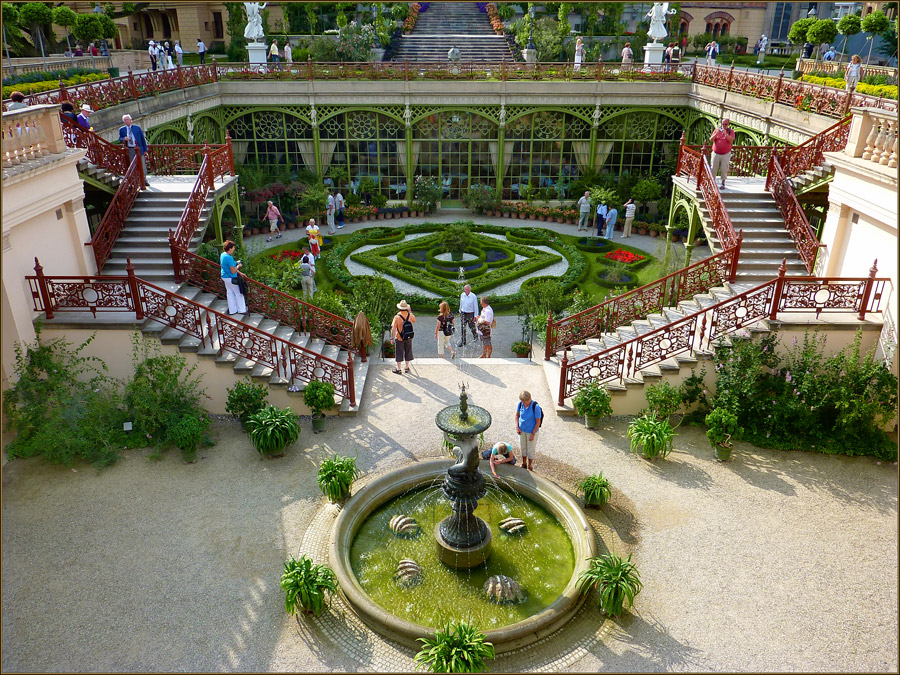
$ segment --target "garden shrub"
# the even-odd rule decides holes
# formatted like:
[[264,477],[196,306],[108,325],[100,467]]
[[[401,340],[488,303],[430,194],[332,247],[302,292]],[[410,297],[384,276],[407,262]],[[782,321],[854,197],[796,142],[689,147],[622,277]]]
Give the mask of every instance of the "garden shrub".
[[[2,87],[2,98],[5,100],[9,98],[12,92],[18,91],[26,95],[29,95],[59,89],[59,80],[49,80],[27,83],[23,83]],[[67,87],[85,83],[107,79],[110,77],[105,73],[92,73],[85,75],[77,75],[63,80],[63,84]]]
[[47,81],[53,81],[57,82],[57,87],[60,79],[66,80],[78,76],[85,76],[93,74],[99,74],[105,77],[107,74],[105,70],[94,69],[79,67],[71,67],[63,70],[39,71],[13,76],[3,78],[2,83],[3,86],[10,86]]
[[336,293],[321,290],[317,290],[309,303],[341,318],[347,319],[347,307],[342,297]]
[[883,363],[874,359],[872,351],[860,359],[861,331],[852,344],[836,355],[825,357],[822,353],[825,337],[806,333],[802,343],[794,339],[791,349],[783,356],[776,353],[777,335],[773,334],[758,340],[734,340],[732,346],[719,348],[716,353],[716,391],[711,406],[726,408],[735,414],[744,430],[742,438],[759,446],[790,450],[809,450],[831,454],[868,455],[887,460],[897,459],[897,447],[880,427],[894,415],[898,406],[897,379]]

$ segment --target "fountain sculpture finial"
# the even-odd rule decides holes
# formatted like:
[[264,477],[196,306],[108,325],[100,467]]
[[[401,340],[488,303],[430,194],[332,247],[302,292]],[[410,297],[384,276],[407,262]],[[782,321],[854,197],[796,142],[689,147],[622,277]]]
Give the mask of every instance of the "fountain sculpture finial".
[[463,383],[461,386],[460,402],[459,411],[459,416],[462,421],[468,421],[468,406],[467,402],[468,396],[466,392],[466,385]]

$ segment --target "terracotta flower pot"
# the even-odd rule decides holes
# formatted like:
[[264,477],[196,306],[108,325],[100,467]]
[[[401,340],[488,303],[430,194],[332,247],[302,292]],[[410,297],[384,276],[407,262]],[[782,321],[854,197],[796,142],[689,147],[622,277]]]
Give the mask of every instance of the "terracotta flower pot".
[[659,236],[659,232],[655,230],[651,230],[650,232],[649,230],[649,235],[653,238],[655,238]]
[[648,231],[646,228],[638,228],[638,234],[642,235],[646,235]]
[[254,235],[258,235],[260,231],[258,227],[252,227],[251,230],[251,234]]

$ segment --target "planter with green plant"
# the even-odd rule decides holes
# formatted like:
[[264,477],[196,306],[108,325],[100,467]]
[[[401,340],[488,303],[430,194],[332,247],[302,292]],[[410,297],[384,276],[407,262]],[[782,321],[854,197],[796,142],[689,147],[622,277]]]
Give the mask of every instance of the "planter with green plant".
[[627,436],[630,440],[631,450],[636,453],[642,451],[644,457],[648,459],[664,458],[671,452],[673,440],[675,434],[667,419],[659,419],[652,414],[646,414],[631,421],[627,431]]
[[573,404],[579,415],[584,415],[587,428],[593,429],[598,427],[600,417],[612,415],[611,396],[606,388],[596,383],[591,382],[580,389],[573,399]]
[[195,463],[197,458],[197,450],[209,425],[209,418],[204,415],[185,414],[167,428],[167,441],[178,447],[182,454],[182,458],[185,463]]
[[639,594],[642,589],[643,585],[639,577],[639,573],[629,554],[627,560],[613,554],[609,554],[589,559],[589,568],[580,573],[579,580],[579,590],[580,594],[586,594],[596,588],[599,592],[599,607],[603,613],[613,616],[621,615],[626,599],[629,606],[633,606],[635,596]]
[[286,447],[295,442],[299,437],[300,428],[295,414],[290,408],[280,409],[274,406],[269,406],[249,416],[246,427],[252,443],[257,451],[265,457],[279,457],[284,455]]
[[418,638],[424,645],[415,657],[415,662],[435,673],[467,673],[484,672],[486,668],[485,660],[494,658],[495,652],[492,643],[486,641],[484,633],[464,621],[454,624],[448,623],[445,628],[436,630],[433,638]]
[[515,341],[511,347],[511,351],[519,358],[527,358],[531,351],[531,346],[528,342],[522,341]]
[[611,494],[610,484],[608,479],[603,476],[602,471],[585,478],[576,485],[577,491],[583,494],[585,506],[597,505],[602,507],[609,501]]
[[681,387],[675,387],[665,381],[656,384],[647,386],[645,390],[645,396],[647,403],[647,409],[644,414],[653,414],[657,419],[668,419],[671,415],[675,414],[682,404],[683,394]]
[[226,411],[239,419],[242,427],[246,429],[246,423],[249,416],[265,408],[268,403],[268,385],[254,382],[248,377],[236,383],[234,387],[227,389]]
[[453,261],[461,261],[466,250],[472,242],[472,234],[470,229],[461,224],[452,224],[445,229],[440,239],[441,245],[451,252],[451,257]]
[[304,402],[310,409],[312,413],[312,424],[314,433],[326,430],[326,423],[327,419],[324,413],[325,410],[330,410],[335,404],[334,391],[334,387],[331,383],[315,380],[309,383],[306,388],[303,395]]
[[353,481],[358,477],[360,473],[355,463],[355,459],[351,457],[334,456],[323,461],[318,469],[317,482],[324,495],[328,497],[331,502],[338,502],[349,496]]
[[730,459],[733,447],[732,438],[742,432],[737,416],[724,407],[717,407],[707,414],[704,421],[708,428],[706,432],[707,437],[715,452],[716,459],[724,462]]
[[284,562],[284,569],[280,582],[281,587],[285,592],[285,610],[291,616],[299,611],[315,614],[319,613],[326,607],[326,593],[333,597],[338,588],[337,578],[332,570],[328,566],[316,564],[308,557],[304,555],[297,559],[292,556],[289,560]]

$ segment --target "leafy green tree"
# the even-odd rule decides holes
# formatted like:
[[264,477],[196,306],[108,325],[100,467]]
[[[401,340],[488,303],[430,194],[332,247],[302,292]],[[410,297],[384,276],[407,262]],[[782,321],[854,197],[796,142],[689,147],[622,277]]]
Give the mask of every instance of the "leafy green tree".
[[811,25],[807,32],[807,36],[808,40],[817,46],[817,56],[819,47],[823,43],[827,43],[831,44],[837,36],[838,32],[837,25],[830,19],[820,19]]
[[889,58],[898,56],[898,38],[897,23],[896,19],[894,23],[890,23],[887,29],[880,34],[882,39],[876,51],[879,55]]
[[841,51],[842,56],[843,55],[849,36],[855,35],[861,32],[861,18],[853,14],[848,14],[841,18],[837,25],[838,32],[845,37]]
[[113,21],[107,14],[77,14],[72,32],[76,39],[84,43],[95,41],[102,39],[113,39],[119,33]]
[[65,29],[67,45],[71,50],[71,43],[69,37],[70,28],[74,25],[77,15],[71,8],[64,6],[60,6],[52,9],[53,23]]
[[875,10],[861,20],[861,27],[863,32],[869,33],[867,40],[870,40],[869,51],[867,58],[867,65],[869,62],[876,35],[884,32],[890,27],[890,21],[882,10]]
[[51,8],[46,4],[39,2],[30,2],[22,5],[19,9],[19,16],[20,24],[27,26],[34,45],[43,55],[46,41],[43,31],[43,26],[51,24],[53,19],[53,13]]
[[811,16],[797,20],[792,26],[788,34],[788,38],[791,43],[799,45],[803,45],[808,39],[808,32],[810,27],[816,23],[819,20]]
[[[247,41],[243,34],[244,27],[246,23],[246,13],[242,2],[225,2],[224,4],[227,14],[226,28],[229,39],[229,43],[227,49],[227,57],[230,62],[244,62],[248,59],[246,48]],[[290,3],[285,6],[285,12],[290,7],[297,7],[297,5]],[[293,26],[290,32],[294,32]]]

